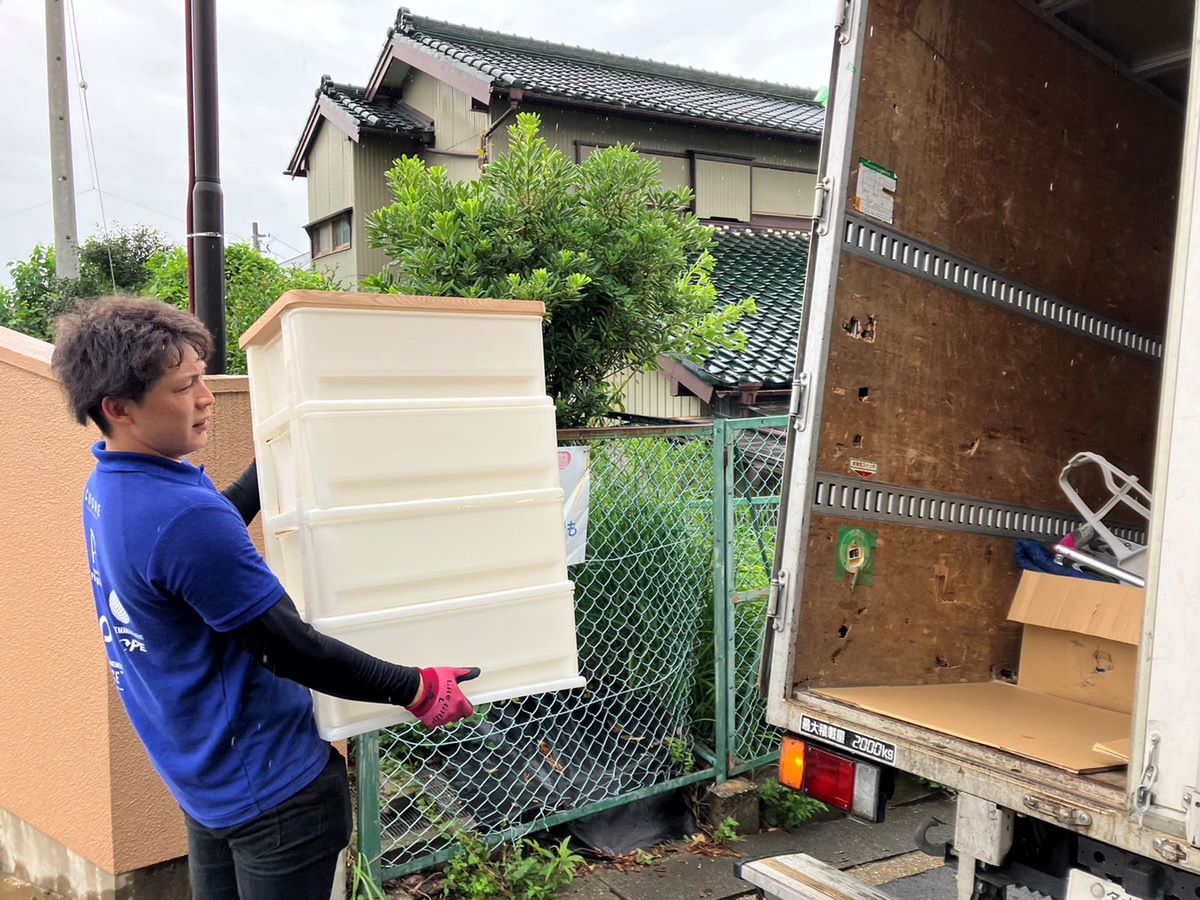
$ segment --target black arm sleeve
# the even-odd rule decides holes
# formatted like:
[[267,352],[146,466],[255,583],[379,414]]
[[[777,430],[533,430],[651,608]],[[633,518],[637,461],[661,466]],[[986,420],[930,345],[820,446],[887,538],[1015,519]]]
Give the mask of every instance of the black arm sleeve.
[[222,493],[225,498],[231,501],[248,526],[260,510],[260,500],[257,476],[257,463],[255,459],[235,482],[228,486]]
[[302,620],[291,598],[285,593],[278,603],[260,616],[233,632],[235,639],[263,665],[275,674],[322,693],[350,700],[381,703],[404,706],[411,705],[421,680],[419,669],[386,662],[319,632]]

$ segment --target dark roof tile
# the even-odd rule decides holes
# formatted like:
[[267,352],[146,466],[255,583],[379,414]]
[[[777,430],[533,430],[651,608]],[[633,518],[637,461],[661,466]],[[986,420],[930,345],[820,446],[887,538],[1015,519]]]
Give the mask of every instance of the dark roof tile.
[[704,380],[722,387],[735,387],[739,384],[754,383],[777,386],[790,384],[793,374],[803,300],[809,242],[807,234],[801,232],[722,225],[715,228],[716,245],[711,249],[716,262],[712,279],[718,291],[718,303],[735,303],[753,294],[757,305],[757,313],[742,320],[741,327],[747,336],[747,346],[741,351],[718,351],[700,367],[693,367]]
[[326,96],[356,120],[361,126],[406,135],[423,135],[432,133],[432,126],[421,114],[399,100],[379,94],[369,104],[364,100],[365,88],[323,80],[317,94]]
[[569,97],[619,108],[635,108],[739,126],[752,126],[819,138],[824,125],[825,111],[804,89],[741,78],[446,23],[413,15],[402,7],[394,35],[472,67],[504,85],[520,88],[532,94]]

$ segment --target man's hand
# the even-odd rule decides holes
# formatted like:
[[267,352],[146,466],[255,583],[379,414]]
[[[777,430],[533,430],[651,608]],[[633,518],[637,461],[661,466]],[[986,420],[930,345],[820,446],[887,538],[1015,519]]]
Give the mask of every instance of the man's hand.
[[429,729],[450,724],[471,715],[475,711],[459,687],[459,683],[476,678],[481,674],[478,667],[469,668],[438,667],[421,669],[422,690],[418,700],[407,709]]

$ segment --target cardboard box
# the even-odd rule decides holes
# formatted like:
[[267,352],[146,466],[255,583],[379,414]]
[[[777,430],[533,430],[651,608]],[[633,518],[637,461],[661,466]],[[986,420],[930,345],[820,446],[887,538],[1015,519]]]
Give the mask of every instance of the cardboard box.
[[1024,572],[1008,616],[1010,620],[1024,623],[1017,683],[1023,688],[1127,714],[1132,712],[1136,678],[1137,653],[1142,621],[1143,591],[1137,588],[1040,573]]
[[1143,592],[1138,589],[1055,575],[1024,572],[1008,617],[1024,624],[1018,684],[990,683],[823,689],[817,693],[938,732],[990,746],[1076,772],[1088,772],[1121,767],[1120,748],[1128,746],[1142,615]]

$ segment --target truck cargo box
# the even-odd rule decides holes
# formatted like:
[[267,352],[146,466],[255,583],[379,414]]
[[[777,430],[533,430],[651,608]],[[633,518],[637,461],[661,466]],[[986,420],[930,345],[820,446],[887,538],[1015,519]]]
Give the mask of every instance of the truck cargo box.
[[[872,758],[1099,841],[1200,873],[1200,814],[1199,715],[1189,697],[1200,668],[1200,576],[1192,549],[1200,484],[1191,474],[1200,441],[1172,446],[1200,411],[1187,389],[1200,374],[1189,326],[1199,327],[1188,266],[1196,127],[1185,115],[1192,36],[1192,3],[852,0],[839,27],[789,435],[783,512],[764,656],[769,721],[799,735],[854,734],[883,749]],[[1081,450],[1096,453],[1166,496],[1152,523],[1113,515],[1121,539],[1152,546],[1144,616],[1140,590],[1056,583],[1024,572],[1015,560],[1015,542],[1026,538],[1051,546],[1081,523],[1057,481],[1062,468]],[[1099,500],[1103,486],[1096,479],[1079,485],[1086,499]],[[1173,564],[1162,568],[1159,541],[1173,542]]]

